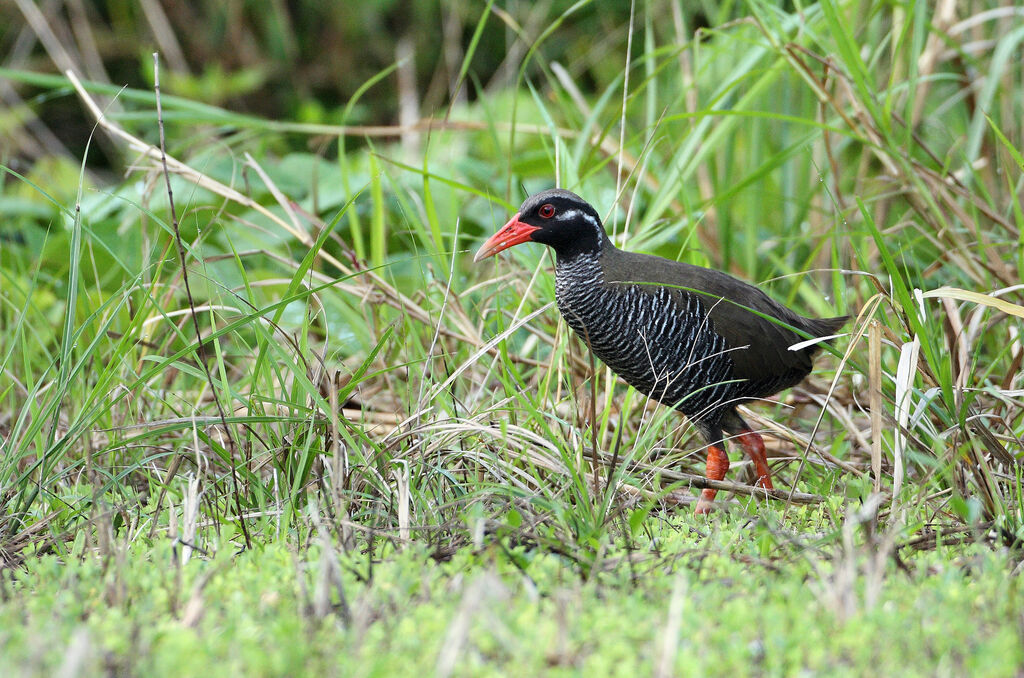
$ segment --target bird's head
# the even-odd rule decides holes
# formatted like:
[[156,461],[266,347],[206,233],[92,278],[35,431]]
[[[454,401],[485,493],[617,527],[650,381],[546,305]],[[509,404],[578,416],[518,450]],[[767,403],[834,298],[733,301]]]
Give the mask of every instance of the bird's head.
[[600,251],[607,241],[600,217],[591,205],[572,192],[560,189],[551,189],[532,196],[523,203],[519,211],[498,231],[487,240],[473,258],[475,262],[494,255],[503,250],[527,241],[537,242],[551,246],[559,257],[571,257],[578,253]]

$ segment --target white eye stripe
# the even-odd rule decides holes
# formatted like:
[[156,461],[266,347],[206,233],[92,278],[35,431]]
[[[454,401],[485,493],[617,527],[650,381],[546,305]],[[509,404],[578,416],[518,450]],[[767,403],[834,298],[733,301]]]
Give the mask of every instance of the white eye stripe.
[[581,218],[591,225],[595,230],[599,242],[604,238],[604,232],[599,221],[591,215],[576,209],[572,209],[561,213],[556,218],[557,221],[570,221]]

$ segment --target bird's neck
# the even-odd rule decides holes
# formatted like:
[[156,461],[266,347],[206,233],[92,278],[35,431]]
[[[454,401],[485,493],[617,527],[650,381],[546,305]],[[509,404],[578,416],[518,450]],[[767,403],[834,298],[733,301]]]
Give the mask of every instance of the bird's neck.
[[587,281],[599,282],[603,279],[601,261],[604,253],[600,250],[586,250],[566,253],[562,252],[556,252],[555,272],[558,279],[572,279],[578,282]]
[[556,258],[556,269],[573,269],[599,267],[602,261],[616,249],[605,237],[597,246],[593,243],[566,245],[559,247],[555,250]]

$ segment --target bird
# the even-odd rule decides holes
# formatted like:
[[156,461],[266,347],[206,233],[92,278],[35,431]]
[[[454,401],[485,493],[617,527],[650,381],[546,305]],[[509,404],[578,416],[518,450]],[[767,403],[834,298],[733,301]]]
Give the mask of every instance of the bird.
[[[805,318],[768,296],[763,290],[720,271],[618,248],[609,237],[596,210],[579,195],[564,189],[550,189],[528,197],[514,216],[482,245],[473,258],[475,263],[524,242],[542,243],[555,251],[555,302],[566,323],[613,372],[641,393],[683,413],[693,423],[707,447],[706,478],[722,481],[729,467],[724,434],[728,433],[754,462],[757,487],[774,490],[762,436],[742,419],[736,405],[767,397],[801,382],[811,372],[814,355],[847,321],[849,317]],[[695,514],[707,514],[713,509],[716,489],[704,487],[696,503]]]

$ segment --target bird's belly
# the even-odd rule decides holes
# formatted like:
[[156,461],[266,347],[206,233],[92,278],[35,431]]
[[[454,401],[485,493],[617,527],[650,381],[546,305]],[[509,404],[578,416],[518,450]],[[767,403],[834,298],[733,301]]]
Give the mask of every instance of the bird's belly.
[[732,379],[732,365],[724,339],[716,333],[701,304],[695,297],[669,288],[644,289],[636,284],[618,287],[559,289],[556,297],[559,309],[569,325],[616,374],[639,391],[692,417],[715,412],[737,395],[737,382]]

